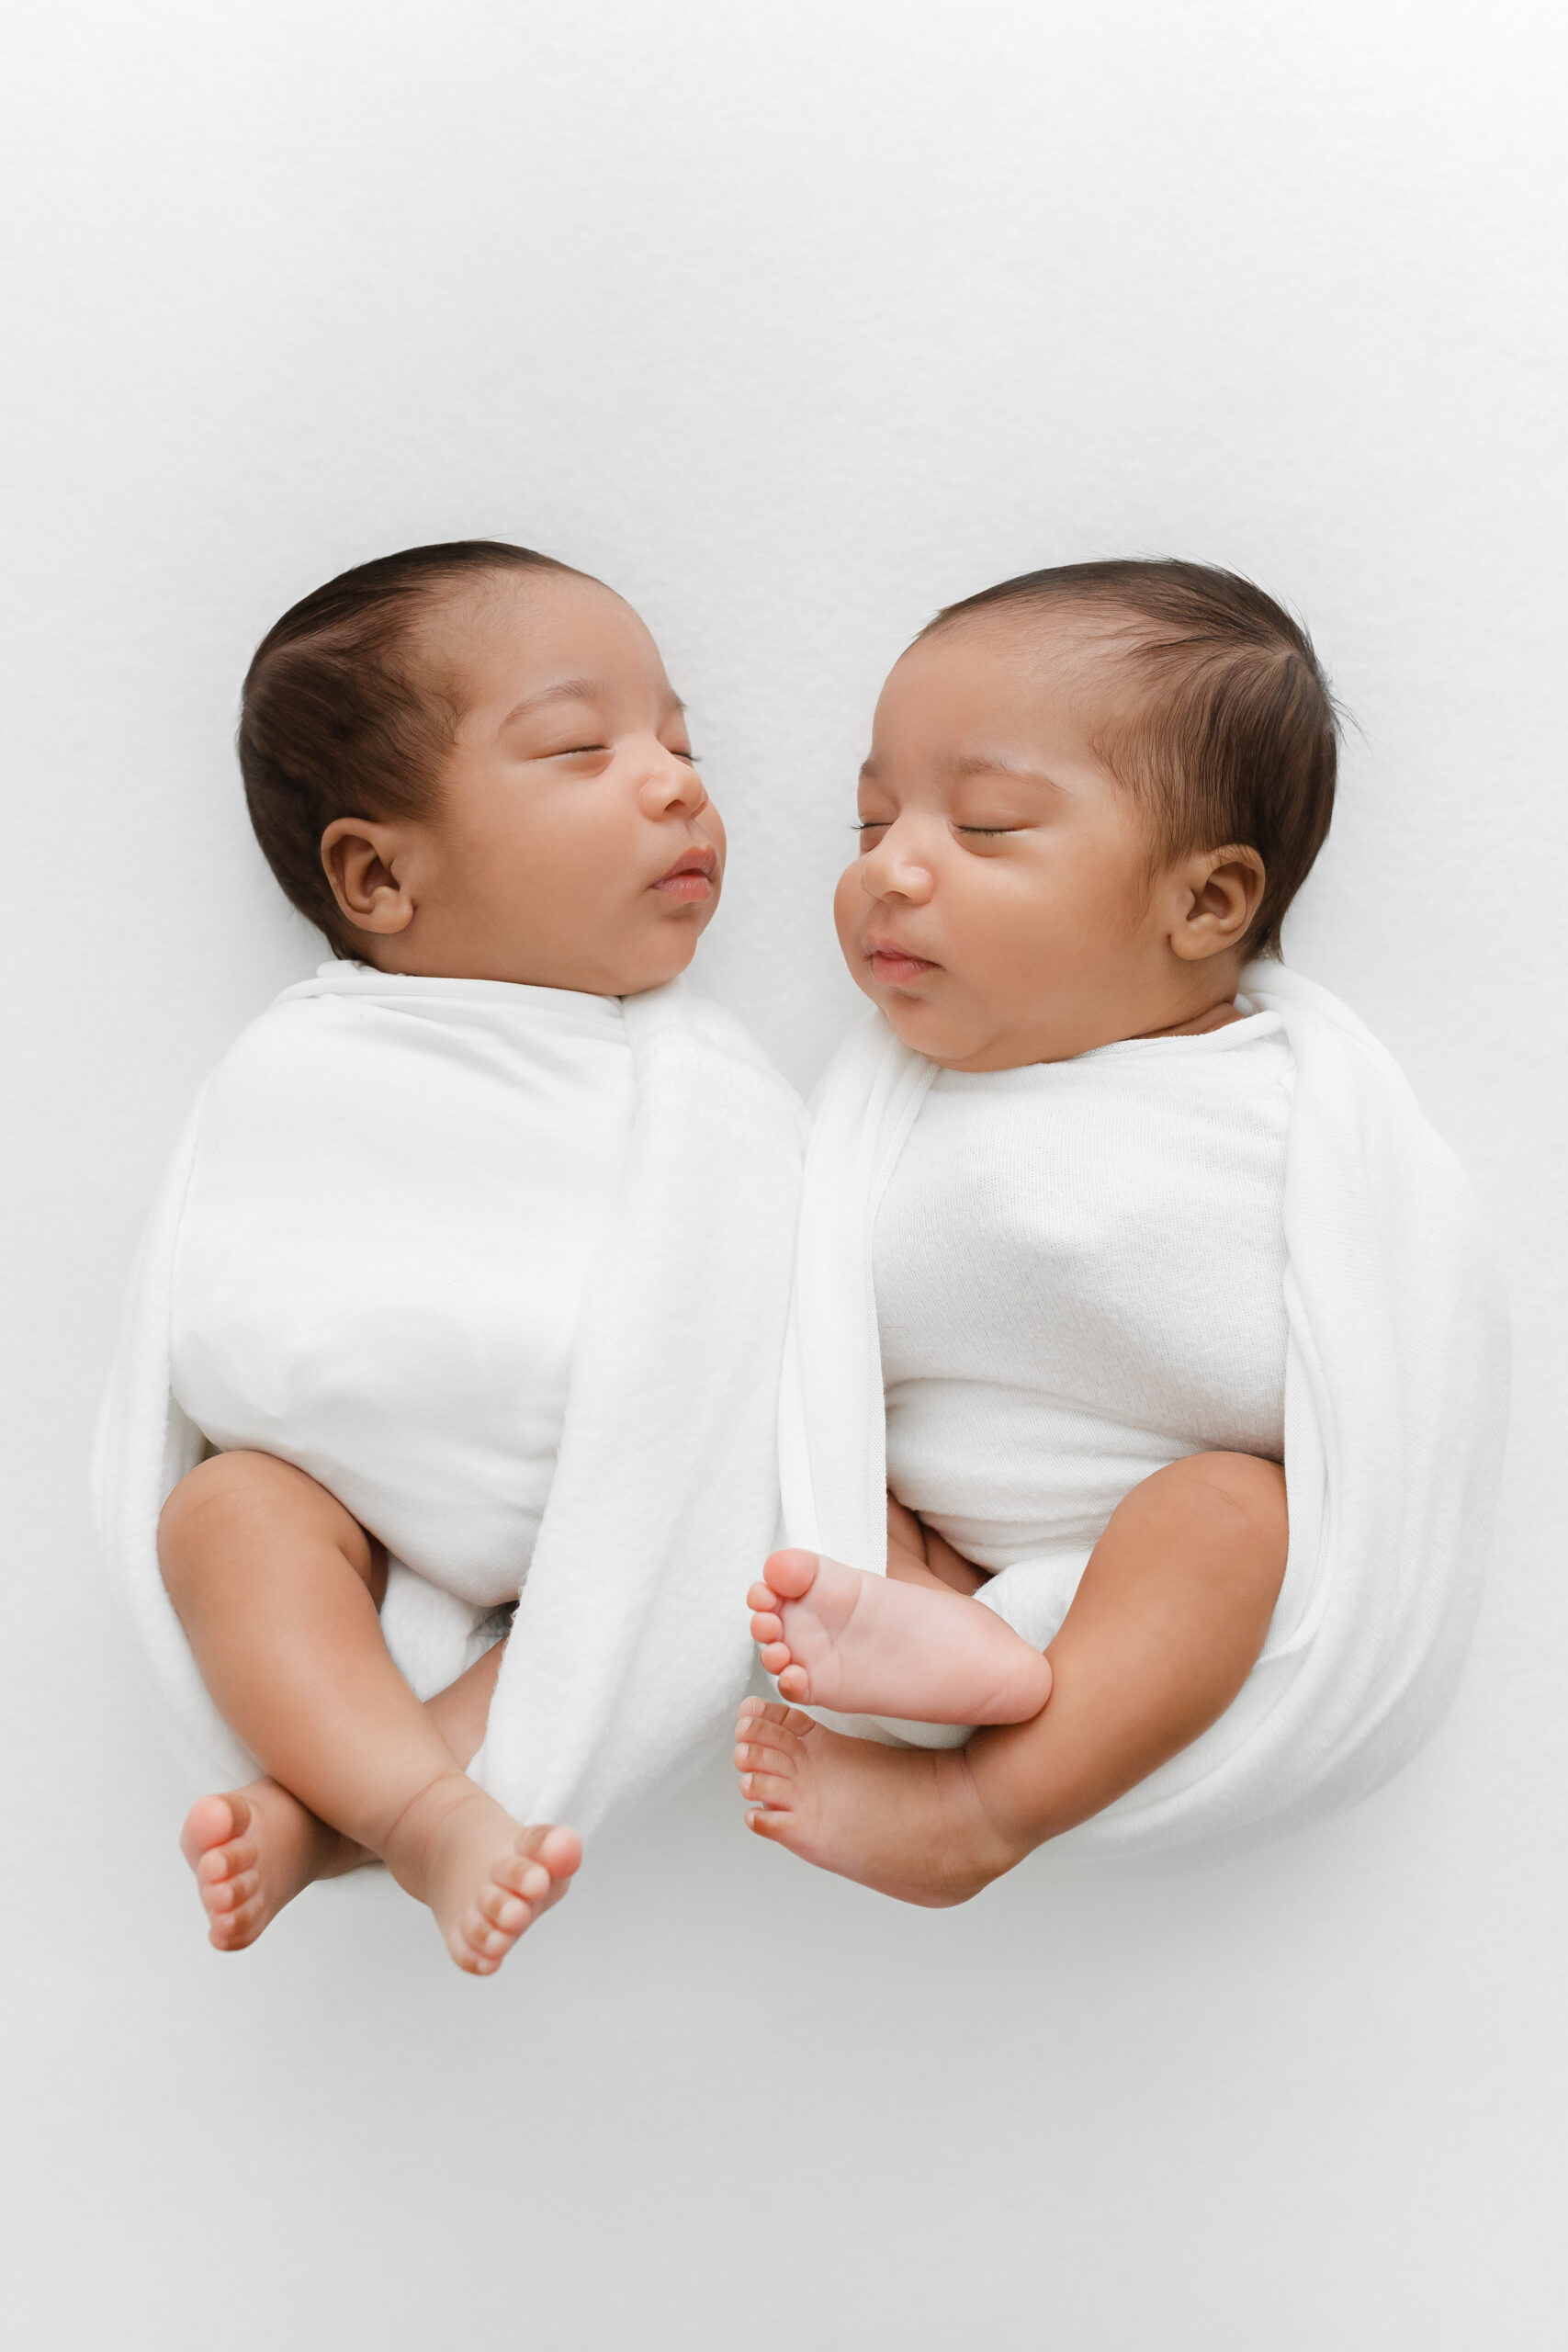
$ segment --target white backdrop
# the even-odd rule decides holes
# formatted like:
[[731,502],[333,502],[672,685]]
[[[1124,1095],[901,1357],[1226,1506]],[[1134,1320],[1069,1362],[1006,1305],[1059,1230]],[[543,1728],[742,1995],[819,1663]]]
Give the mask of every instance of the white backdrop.
[[[4,2287],[31,2346],[721,2346],[1043,2343],[1098,2352],[1522,2352],[1562,2340],[1550,2260],[1562,2069],[1563,909],[1562,100],[1555,7],[1240,0],[750,5],[750,0],[275,0],[266,7],[87,3],[36,12],[12,40],[11,546],[5,578],[9,1302],[6,2023],[15,2038]],[[827,913],[872,702],[888,660],[937,605],[1027,566],[1109,552],[1183,552],[1251,571],[1303,612],[1356,719],[1337,828],[1287,944],[1392,1043],[1491,1204],[1517,1306],[1520,1405],[1494,1579],[1462,1699],[1438,1743],[1375,1802],[1250,1861],[1190,1877],[1097,1871],[1044,1854],[962,1912],[908,1912],[746,1839],[728,1776],[593,1853],[578,1892],[491,1984],[458,1979],[424,1919],[378,1876],[309,1896],[242,1960],[209,1953],[174,1837],[186,1796],[96,1566],[82,1497],[82,1452],[135,1229],[194,1086],[242,1023],[319,952],[280,903],[247,835],[228,738],[248,650],[279,609],[334,570],[399,545],[473,533],[532,541],[620,585],[660,635],[732,830],[732,887],[703,957],[707,979],[806,1080],[852,1010]]]

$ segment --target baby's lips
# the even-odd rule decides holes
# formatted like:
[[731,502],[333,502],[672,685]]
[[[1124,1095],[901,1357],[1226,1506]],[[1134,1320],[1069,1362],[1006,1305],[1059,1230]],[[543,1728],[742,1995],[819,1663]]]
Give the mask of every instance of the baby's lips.
[[863,942],[863,951],[875,970],[879,965],[887,967],[877,976],[888,978],[896,974],[908,978],[938,967],[933,959],[924,957],[898,943],[873,936]]
[[671,895],[695,898],[708,895],[716,880],[718,863],[716,849],[708,844],[693,844],[651,886]]
[[660,878],[667,880],[685,872],[700,872],[711,878],[716,869],[718,854],[711,844],[694,843],[678,858]]

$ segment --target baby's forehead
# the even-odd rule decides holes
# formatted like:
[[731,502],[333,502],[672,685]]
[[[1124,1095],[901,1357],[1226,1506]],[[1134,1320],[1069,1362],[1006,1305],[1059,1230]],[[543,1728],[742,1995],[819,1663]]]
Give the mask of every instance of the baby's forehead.
[[537,571],[501,571],[483,572],[436,584],[422,601],[412,624],[412,638],[420,653],[438,661],[459,661],[514,641],[523,635],[536,640],[543,628],[551,632],[575,610],[582,613],[599,600],[621,604],[611,590],[575,573],[541,570]]
[[887,681],[879,712],[897,722],[917,700],[938,721],[960,730],[979,714],[1025,728],[1069,719],[1091,731],[1103,723],[1127,718],[1142,699],[1129,659],[1148,634],[1134,616],[1065,604],[1036,608],[1002,607],[961,615],[935,625],[908,649]]
[[908,650],[913,656],[929,648],[938,658],[959,667],[1006,667],[1030,677],[1062,676],[1110,678],[1124,662],[1127,653],[1149,637],[1148,624],[1127,611],[1063,599],[1037,604],[1004,605],[961,614],[932,625]]
[[496,573],[457,583],[423,612],[413,639],[414,659],[430,684],[460,706],[488,701],[492,695],[572,678],[582,686],[614,687],[618,681],[664,676],[658,650],[639,616],[613,591],[586,576],[562,572],[533,575]]

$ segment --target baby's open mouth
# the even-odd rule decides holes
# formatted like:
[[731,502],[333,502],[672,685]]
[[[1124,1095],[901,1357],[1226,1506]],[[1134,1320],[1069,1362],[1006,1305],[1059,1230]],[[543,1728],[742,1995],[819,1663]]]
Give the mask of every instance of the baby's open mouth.
[[668,897],[700,903],[711,897],[717,863],[717,853],[710,846],[702,845],[690,849],[650,887]]

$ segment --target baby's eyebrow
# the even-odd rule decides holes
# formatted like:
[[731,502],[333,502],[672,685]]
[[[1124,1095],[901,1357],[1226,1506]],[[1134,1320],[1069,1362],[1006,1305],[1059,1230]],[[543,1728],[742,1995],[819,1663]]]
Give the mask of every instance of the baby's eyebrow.
[[976,775],[1004,775],[1011,779],[1055,788],[1055,779],[1045,772],[1026,762],[1012,760],[1004,755],[985,752],[957,754],[948,764],[950,774],[959,780]]
[[[545,706],[564,701],[576,701],[597,704],[603,694],[603,682],[585,673],[558,679],[526,696],[510,710],[502,723],[504,728],[517,718]],[[686,707],[682,699],[671,689],[664,699],[666,715],[685,716]]]
[[509,725],[513,720],[543,706],[561,701],[596,701],[601,692],[601,682],[586,675],[573,675],[554,681],[524,698],[508,714],[502,724]]

